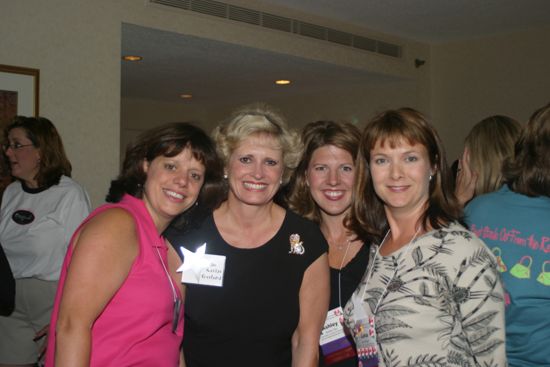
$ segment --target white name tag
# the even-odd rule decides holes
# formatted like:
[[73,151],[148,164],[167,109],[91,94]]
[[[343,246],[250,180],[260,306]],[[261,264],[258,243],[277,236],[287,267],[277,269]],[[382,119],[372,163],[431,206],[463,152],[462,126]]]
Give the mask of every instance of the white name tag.
[[345,335],[343,323],[343,312],[341,307],[338,307],[328,311],[327,316],[323,328],[321,332],[320,341],[320,345],[322,346],[333,341],[340,339],[345,338]]
[[206,242],[194,252],[188,250],[183,247],[180,248],[184,257],[183,263],[176,271],[182,273],[182,283],[193,284],[206,285],[222,287],[225,268],[225,263],[226,257],[224,256],[210,254],[206,254]]

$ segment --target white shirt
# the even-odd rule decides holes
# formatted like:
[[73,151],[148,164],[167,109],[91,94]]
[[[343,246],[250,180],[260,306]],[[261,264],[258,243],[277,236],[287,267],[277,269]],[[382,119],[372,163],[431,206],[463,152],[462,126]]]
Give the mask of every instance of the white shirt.
[[72,235],[83,219],[87,217],[90,211],[90,202],[87,194],[84,189],[69,177],[62,176],[58,185],[54,185],[46,190],[41,191],[24,188],[20,181],[16,181],[9,185],[4,192],[0,212],[0,240],[16,279],[27,278],[37,278],[43,280],[53,281],[58,280],[62,263]]

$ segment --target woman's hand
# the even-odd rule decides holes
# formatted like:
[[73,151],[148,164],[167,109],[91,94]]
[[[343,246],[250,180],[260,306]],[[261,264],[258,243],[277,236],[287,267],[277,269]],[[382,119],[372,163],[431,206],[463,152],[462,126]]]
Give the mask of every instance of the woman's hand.
[[460,204],[463,206],[474,197],[478,177],[478,173],[471,170],[470,163],[470,155],[469,150],[465,147],[462,158],[459,161],[456,179],[455,194]]

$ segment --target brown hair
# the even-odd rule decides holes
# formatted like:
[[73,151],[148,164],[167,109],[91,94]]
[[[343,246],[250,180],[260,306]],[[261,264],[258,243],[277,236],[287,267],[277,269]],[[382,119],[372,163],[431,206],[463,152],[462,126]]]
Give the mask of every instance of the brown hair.
[[304,153],[291,181],[290,193],[288,199],[289,207],[301,215],[320,224],[321,216],[319,208],[316,204],[311,195],[310,190],[306,182],[306,175],[313,153],[319,148],[329,145],[335,146],[348,152],[355,159],[359,147],[360,131],[356,126],[346,122],[322,121],[318,121],[307,124],[302,131],[302,141],[304,145]]
[[375,192],[370,171],[370,153],[378,141],[385,142],[395,147],[403,138],[411,144],[421,144],[426,148],[431,164],[435,171],[429,185],[429,196],[427,208],[421,220],[422,225],[426,229],[428,221],[432,228],[437,229],[461,218],[462,211],[450,187],[451,179],[446,160],[444,147],[434,127],[429,124],[421,113],[411,108],[403,108],[384,112],[375,117],[365,128],[362,135],[357,160],[357,170],[355,178],[354,195],[351,214],[347,223],[348,228],[366,241],[379,242],[388,227],[383,203]]
[[503,172],[506,181],[512,190],[521,194],[533,197],[538,196],[550,196],[550,103],[534,112],[521,134],[515,145],[514,156],[506,161],[504,165]]
[[[143,198],[143,186],[147,177],[143,167],[144,160],[150,162],[160,156],[173,157],[179,154],[186,148],[190,149],[194,158],[201,162],[205,167],[204,183],[197,202],[201,204],[211,200],[218,201],[216,195],[221,188],[222,174],[222,164],[216,152],[213,142],[203,130],[189,123],[176,122],[165,124],[151,129],[142,133],[135,142],[127,148],[122,170],[117,179],[112,181],[106,201],[111,202],[119,202],[124,194],[128,194],[138,198]],[[216,205],[211,203],[208,205]]]
[[4,130],[4,137],[7,142],[9,132],[13,129],[19,128],[24,130],[27,137],[39,151],[40,160],[38,173],[34,179],[37,181],[38,187],[49,187],[58,184],[62,175],[70,177],[72,169],[71,164],[67,158],[61,138],[57,130],[51,121],[43,117],[31,117],[17,116]]
[[470,165],[472,170],[478,173],[474,196],[498,190],[502,186],[504,179],[502,173],[502,167],[504,160],[513,155],[514,145],[521,132],[521,125],[515,120],[509,117],[500,115],[495,115],[484,119],[475,125],[465,139],[465,147],[470,151]]

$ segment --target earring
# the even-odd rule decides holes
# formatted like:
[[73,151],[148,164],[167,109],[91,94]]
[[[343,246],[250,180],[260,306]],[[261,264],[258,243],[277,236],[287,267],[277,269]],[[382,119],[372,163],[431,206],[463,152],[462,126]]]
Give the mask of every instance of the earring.
[[429,177],[429,181],[431,181],[433,177],[431,174]]
[[279,183],[282,185],[283,181],[284,180],[280,179]]
[[223,176],[224,179],[228,179],[228,175],[225,173]]

